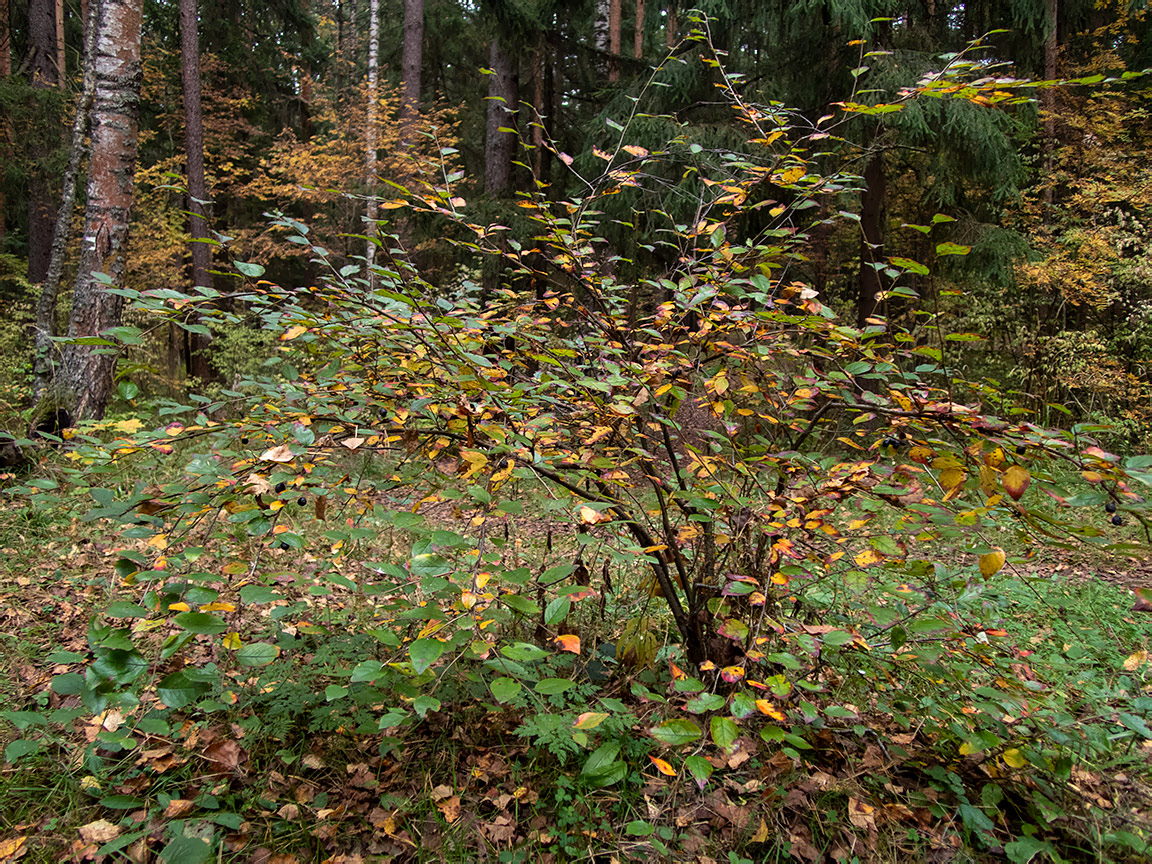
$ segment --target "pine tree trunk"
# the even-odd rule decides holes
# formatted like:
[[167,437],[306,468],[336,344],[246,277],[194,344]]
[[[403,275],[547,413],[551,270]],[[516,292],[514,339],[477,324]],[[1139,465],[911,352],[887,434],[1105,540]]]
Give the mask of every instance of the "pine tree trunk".
[[678,23],[677,19],[678,11],[676,2],[669,2],[667,8],[667,18],[666,43],[667,47],[671,49],[677,44],[678,38]]
[[620,79],[620,67],[617,59],[621,50],[622,0],[609,0],[609,52],[613,55],[610,61],[609,74],[609,80],[614,83]]
[[420,112],[421,78],[423,55],[424,0],[405,0],[405,11],[402,56],[402,90],[401,123],[405,130],[409,128]]
[[[489,63],[493,73],[489,77],[486,136],[485,193],[494,198],[506,196],[511,190],[511,173],[517,138],[514,132],[499,131],[503,129],[514,129],[518,104],[518,83],[515,63],[501,41],[501,37],[495,34],[491,37]],[[485,303],[498,286],[501,270],[500,260],[487,255],[483,269],[481,303]]]
[[883,289],[879,270],[873,265],[883,261],[883,219],[886,184],[882,152],[877,150],[870,157],[864,172],[865,187],[861,193],[861,262],[859,274],[859,290],[857,306],[857,323],[860,328],[866,327],[867,319],[875,315],[879,305],[877,294]]
[[[71,217],[75,201],[76,184],[84,151],[84,144],[89,125],[95,85],[94,64],[97,25],[94,5],[91,17],[85,17],[82,92],[75,111],[68,162],[63,181],[63,192],[52,239],[50,262],[37,304],[33,341],[34,345],[34,394],[37,402],[53,388],[54,362],[52,337],[56,334],[56,320],[57,302],[66,248],[70,240]],[[83,7],[88,13],[88,3]]]
[[[1056,104],[1057,90],[1050,86],[1045,92],[1043,97],[1045,113],[1044,132],[1044,166],[1046,183],[1043,194],[1047,211],[1052,209],[1054,197],[1054,181],[1053,176],[1055,165],[1054,159],[1056,120]],[[1058,0],[1047,0],[1047,33],[1045,45],[1045,76],[1047,80],[1053,80],[1057,77],[1058,55]]]
[[66,79],[66,65],[64,27],[64,9],[63,0],[55,0],[55,8],[54,13],[56,53],[55,63],[57,74],[57,82],[61,83]]
[[[191,242],[192,286],[211,288],[211,247],[208,242],[208,195],[205,178],[202,117],[197,4],[196,0],[180,0],[181,64],[185,122],[185,141],[187,172],[189,227]],[[210,334],[190,333],[187,369],[189,375],[204,383],[213,377],[208,355],[212,338]]]
[[11,53],[10,30],[9,0],[0,0],[0,77],[5,77],[11,74]]
[[645,13],[645,0],[636,0],[635,11],[634,57],[639,60],[643,57]]
[[[42,283],[46,277],[51,257],[52,236],[56,218],[55,199],[50,180],[41,165],[35,165],[29,183],[29,237],[28,280],[34,283]],[[29,60],[29,79],[33,89],[46,89],[56,86],[58,81],[57,70],[55,14],[55,0],[30,0],[28,8]],[[47,140],[33,143],[37,162],[48,156],[55,142]]]
[[378,74],[379,10],[379,0],[370,0],[369,7],[370,18],[368,32],[368,69],[365,180],[368,199],[366,211],[367,221],[365,232],[369,238],[366,245],[366,259],[369,283],[374,285],[374,278],[370,269],[374,266],[377,205],[375,198],[377,155]]
[[489,78],[487,114],[485,192],[493,197],[506,195],[510,191],[512,162],[515,151],[516,135],[512,132],[500,132],[501,128],[514,129],[518,104],[518,86],[515,62],[503,45],[500,37],[495,35],[491,38],[489,63],[493,73]]
[[[141,27],[143,0],[101,0],[95,43],[94,88],[85,228],[68,332],[70,339],[96,336],[121,322],[124,299],[106,291],[103,283],[92,274],[98,273],[115,285],[120,283],[125,269],[138,142],[137,138],[141,77]],[[102,417],[111,394],[114,355],[94,353],[93,346],[69,344],[65,348],[61,383],[74,420]]]
[[[0,79],[11,75],[10,23],[9,8],[9,0],[0,0]],[[5,213],[6,201],[3,188],[0,188],[0,242],[4,238],[6,231]],[[8,139],[7,128],[0,128],[0,154],[5,158],[10,158],[6,146]]]

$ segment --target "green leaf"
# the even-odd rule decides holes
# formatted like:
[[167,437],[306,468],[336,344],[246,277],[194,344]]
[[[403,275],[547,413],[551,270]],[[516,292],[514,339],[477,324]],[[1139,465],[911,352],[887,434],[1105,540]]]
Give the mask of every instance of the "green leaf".
[[444,652],[446,644],[437,639],[424,638],[415,640],[409,648],[409,656],[412,662],[413,669],[417,674],[421,674],[429,668]]
[[541,695],[553,695],[565,692],[575,685],[570,679],[560,678],[548,678],[542,680],[535,685],[535,692]]
[[739,736],[739,729],[734,721],[730,717],[714,716],[710,722],[710,729],[712,738],[715,744],[723,750],[729,751]]
[[545,610],[545,626],[549,627],[553,627],[567,618],[571,608],[571,600],[565,596],[555,598],[555,599],[549,602]]
[[631,836],[638,836],[640,837],[649,836],[655,832],[655,826],[642,820],[635,820],[626,824],[625,829],[625,833]]
[[941,256],[948,255],[966,255],[970,252],[972,247],[967,245],[958,244],[950,242],[945,242],[936,245],[936,253]]
[[616,761],[621,749],[621,743],[617,741],[609,741],[602,745],[589,756],[580,773],[596,786],[603,786],[612,785],[622,779],[628,769],[625,763]]
[[264,275],[265,269],[262,265],[253,263],[241,262],[235,262],[235,266],[240,273],[251,278],[258,278]]
[[500,677],[493,680],[490,685],[493,696],[499,703],[507,703],[516,697],[522,691],[522,685],[515,680],[509,677]]
[[519,662],[525,662],[543,659],[548,656],[547,652],[535,645],[520,642],[512,645],[501,648],[501,653],[510,659]]
[[666,721],[651,729],[651,734],[658,740],[666,744],[677,746],[693,742],[702,737],[703,733],[699,726],[694,721],[683,718],[675,718]]
[[694,779],[701,791],[706,786],[707,782],[714,770],[714,766],[705,757],[698,755],[693,755],[686,758],[684,763],[685,767]]
[[145,618],[148,614],[148,610],[141,605],[125,601],[114,601],[106,608],[104,614],[111,618]]
[[343,698],[347,696],[349,692],[348,688],[337,685],[327,685],[325,689],[325,701],[330,702],[335,701]]
[[226,622],[218,616],[209,613],[197,612],[185,612],[176,616],[174,620],[176,624],[191,633],[202,635],[212,635],[222,633],[228,629]]
[[257,667],[269,665],[279,656],[279,649],[273,644],[262,642],[247,643],[236,651],[235,657],[240,666]]
[[157,695],[163,704],[169,708],[178,709],[185,707],[193,703],[210,689],[208,682],[194,680],[184,668],[168,675],[157,684]]
[[27,739],[18,739],[9,743],[6,747],[4,753],[5,759],[8,763],[13,764],[26,757],[36,754],[41,748],[40,742]]

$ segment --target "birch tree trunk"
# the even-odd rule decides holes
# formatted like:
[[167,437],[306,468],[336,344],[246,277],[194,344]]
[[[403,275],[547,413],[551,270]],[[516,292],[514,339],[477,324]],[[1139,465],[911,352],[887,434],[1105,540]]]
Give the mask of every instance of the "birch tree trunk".
[[[99,4],[93,63],[94,84],[85,228],[68,332],[70,338],[94,337],[121,322],[124,299],[107,291],[105,283],[118,284],[124,273],[134,187],[141,77],[141,28],[143,0],[89,0]],[[95,352],[93,345],[65,344],[61,374],[62,395],[76,420],[102,417],[110,397],[115,355]]]
[[377,158],[378,84],[379,0],[369,0],[368,68],[365,179],[367,195],[367,206],[366,211],[367,223],[365,231],[369,238],[366,245],[366,260],[370,285],[374,285],[375,281],[371,271],[374,264],[377,205],[375,194]]
[[[211,247],[208,242],[208,194],[205,180],[199,51],[197,0],[180,0],[181,65],[185,123],[185,131],[189,224],[191,242],[192,286],[211,288]],[[212,372],[208,359],[208,350],[212,340],[210,335],[199,333],[188,333],[187,373],[203,382],[211,380]]]
[[57,302],[66,248],[70,239],[71,216],[75,202],[76,183],[84,153],[84,143],[88,130],[94,93],[94,64],[97,4],[92,0],[90,9],[85,4],[84,53],[81,59],[83,70],[82,92],[75,111],[68,162],[63,181],[62,201],[58,211],[52,240],[50,262],[37,304],[33,341],[34,345],[33,386],[37,404],[52,389],[54,373],[53,338],[55,334]]

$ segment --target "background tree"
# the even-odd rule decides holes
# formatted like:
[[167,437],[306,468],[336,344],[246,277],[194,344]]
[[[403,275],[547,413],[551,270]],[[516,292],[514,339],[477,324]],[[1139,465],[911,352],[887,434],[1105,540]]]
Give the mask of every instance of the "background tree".
[[[208,191],[205,179],[200,64],[197,5],[196,0],[180,0],[181,67],[185,116],[185,130],[189,223],[189,231],[191,238],[192,286],[212,288],[210,272],[211,259],[208,225]],[[208,381],[212,376],[208,353],[211,337],[202,333],[190,333],[187,349],[187,372],[202,381]]]
[[75,419],[101,418],[111,394],[115,356],[92,342],[121,322],[123,298],[105,289],[118,284],[125,270],[138,145],[137,128],[141,78],[141,33],[143,0],[89,0],[100,4],[95,33],[94,84],[84,236],[67,335],[73,341],[66,346],[59,385]]

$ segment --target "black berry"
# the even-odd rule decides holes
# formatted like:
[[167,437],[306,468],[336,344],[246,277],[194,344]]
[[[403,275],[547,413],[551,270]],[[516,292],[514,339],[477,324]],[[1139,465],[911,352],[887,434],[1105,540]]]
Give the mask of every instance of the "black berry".
[[283,482],[279,482],[281,483],[276,484],[275,489],[276,493],[282,493],[286,488],[286,484]]
[[305,496],[300,496],[302,497],[298,498],[297,503],[300,506],[304,506],[307,502]]
[[1115,513],[1117,508],[1115,502],[1110,501],[1105,504],[1105,509],[1107,513]]
[[249,443],[249,439],[246,437],[241,437],[240,442],[242,445],[246,445]]
[[1111,521],[1113,525],[1119,526],[1123,525],[1123,518],[1118,514],[1112,517]]
[[1024,455],[1026,451],[1026,447],[1023,445],[1018,445],[1016,448],[1016,453],[1019,455]]
[[282,541],[279,544],[279,549],[283,550],[287,550],[289,547],[287,543]]

